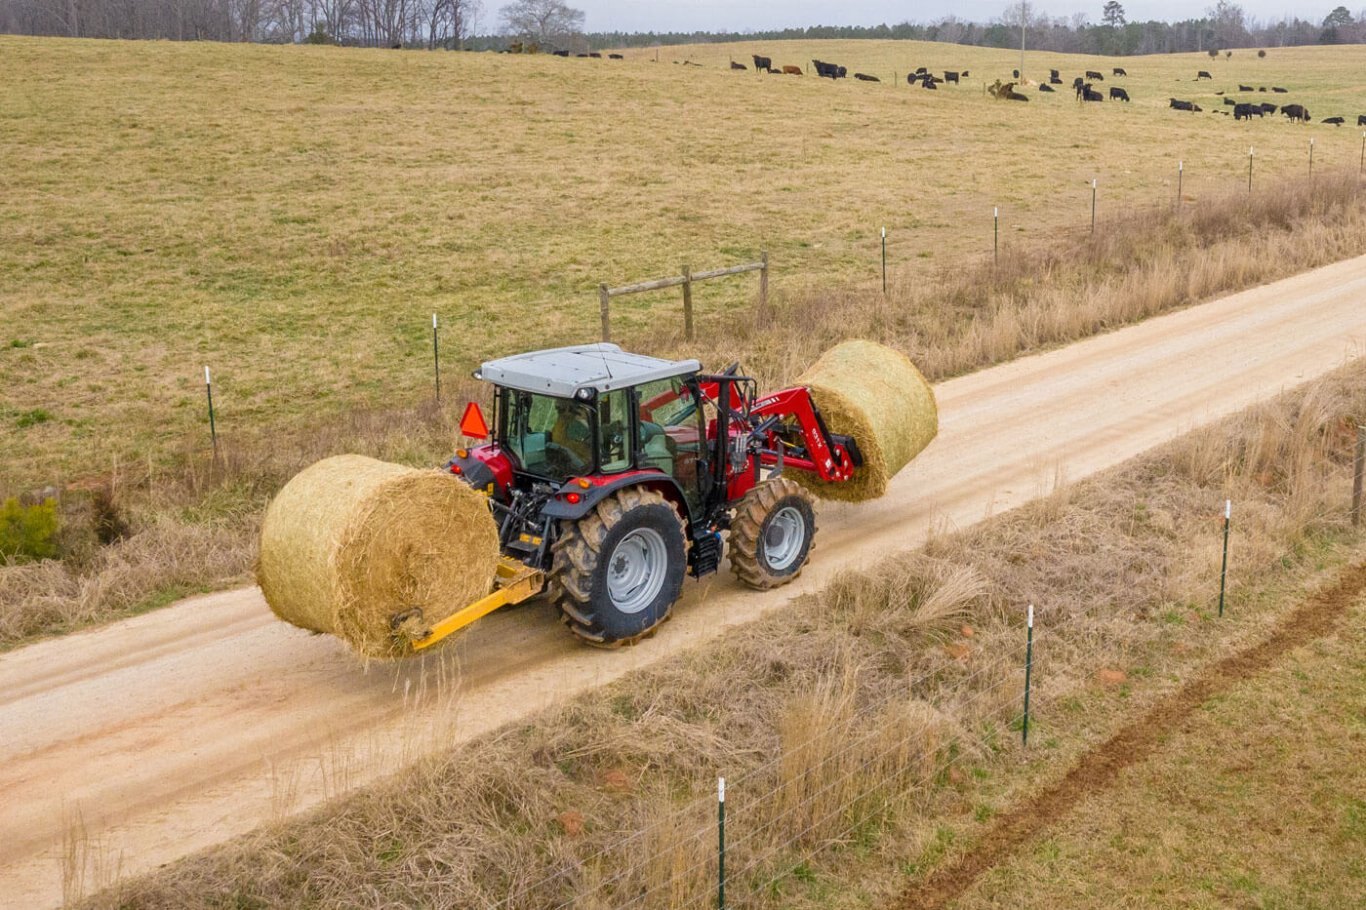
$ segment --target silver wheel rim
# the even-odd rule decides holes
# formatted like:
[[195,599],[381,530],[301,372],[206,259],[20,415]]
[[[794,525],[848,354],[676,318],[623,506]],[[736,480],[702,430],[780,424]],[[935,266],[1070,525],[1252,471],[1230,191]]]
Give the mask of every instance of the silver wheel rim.
[[770,570],[779,572],[790,568],[800,555],[805,538],[805,522],[801,513],[796,507],[787,506],[774,513],[763,531],[763,555],[765,563]]
[[663,587],[667,565],[667,548],[661,535],[651,528],[638,528],[625,536],[612,552],[608,566],[607,581],[608,594],[615,608],[626,615],[640,612],[653,602]]

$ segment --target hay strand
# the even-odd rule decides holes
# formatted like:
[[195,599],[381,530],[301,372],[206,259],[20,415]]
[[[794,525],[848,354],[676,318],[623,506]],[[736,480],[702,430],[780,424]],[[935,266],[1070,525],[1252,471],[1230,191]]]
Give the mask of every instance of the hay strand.
[[883,496],[891,478],[926,447],[938,433],[938,414],[932,388],[912,362],[902,353],[871,341],[851,339],[828,350],[798,381],[809,388],[830,432],[852,436],[858,444],[865,462],[848,482],[828,483],[803,472],[792,472],[793,478],[822,498],[846,501],[862,501]]
[[398,657],[411,652],[407,643],[393,638],[391,617],[418,607],[427,623],[437,622],[490,591],[499,553],[497,532],[485,499],[460,480],[440,471],[411,469],[356,455],[342,455],[320,461],[296,475],[277,495],[263,518],[257,580],[275,615],[301,628],[338,635],[363,657]]

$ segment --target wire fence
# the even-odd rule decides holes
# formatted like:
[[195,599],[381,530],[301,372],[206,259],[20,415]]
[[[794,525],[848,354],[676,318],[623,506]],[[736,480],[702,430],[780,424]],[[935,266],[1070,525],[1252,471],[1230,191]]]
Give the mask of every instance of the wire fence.
[[[1023,719],[1020,710],[999,711],[1002,699],[1017,704],[1023,699],[1023,637],[1017,654],[998,654],[969,672],[946,680],[942,669],[930,670],[871,701],[859,703],[850,715],[802,739],[784,742],[775,755],[727,780],[727,826],[733,835],[726,844],[727,879],[748,894],[761,894],[797,863],[787,854],[796,846],[814,853],[836,843],[877,816],[882,808],[943,775],[954,765],[978,754],[961,742],[947,718],[936,724],[935,693],[917,691],[937,679],[944,694],[952,697],[955,716],[982,714],[1009,730]],[[580,903],[587,889],[616,908],[702,906],[715,899],[718,863],[716,797],[710,793],[690,799],[602,849],[517,888],[493,906],[500,908],[543,907],[562,910]],[[887,721],[891,713],[917,705],[924,711],[898,730]],[[748,898],[740,893],[734,906],[744,906]],[[596,877],[597,869],[612,870],[604,877]],[[1036,633],[1036,649],[1047,639]]]
[[[870,699],[857,700],[857,693],[832,688],[832,700],[853,699],[855,704],[844,717],[834,717],[807,736],[782,741],[772,755],[726,779],[724,861],[727,908],[771,907],[786,879],[804,880],[811,861],[834,849],[876,837],[882,827],[907,820],[907,800],[922,792],[928,800],[952,770],[985,757],[985,728],[996,738],[1020,732],[1027,718],[1055,725],[1060,700],[1074,695],[1076,687],[1048,688],[1055,648],[1068,666],[1104,666],[1115,651],[1101,642],[1078,653],[1069,627],[1081,618],[1040,612],[1032,634],[1032,703],[1026,707],[1026,627],[1019,623],[1019,641],[1004,640],[995,654],[973,654],[974,668],[958,674],[935,666]],[[598,905],[617,909],[716,907],[721,884],[718,805],[709,780],[694,782],[701,792],[598,850],[513,889],[492,907],[565,909],[580,905],[590,893]],[[1343,519],[1347,511],[1324,501],[1299,516],[1305,526]]]

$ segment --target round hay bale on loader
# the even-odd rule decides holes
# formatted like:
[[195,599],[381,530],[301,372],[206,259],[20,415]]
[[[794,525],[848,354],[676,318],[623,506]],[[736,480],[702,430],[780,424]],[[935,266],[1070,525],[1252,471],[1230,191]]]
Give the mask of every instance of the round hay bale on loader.
[[393,618],[419,608],[425,623],[436,623],[491,591],[499,557],[498,533],[485,498],[461,480],[441,471],[412,469],[356,455],[342,455],[320,461],[293,477],[272,501],[263,520],[256,578],[274,614],[300,628],[337,635],[365,657],[400,657],[412,652],[408,640],[394,635]]
[[850,436],[856,441],[864,461],[848,482],[828,483],[804,472],[793,471],[790,476],[821,498],[855,502],[878,498],[885,493],[891,478],[927,446],[938,433],[938,413],[932,387],[905,354],[871,341],[851,339],[828,350],[797,381],[808,388],[830,432]]

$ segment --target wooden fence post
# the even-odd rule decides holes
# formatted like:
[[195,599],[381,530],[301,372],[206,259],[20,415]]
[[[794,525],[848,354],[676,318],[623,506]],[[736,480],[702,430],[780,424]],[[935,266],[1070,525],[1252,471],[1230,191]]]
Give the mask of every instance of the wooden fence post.
[[693,308],[692,299],[692,283],[690,267],[685,263],[682,267],[682,278],[685,339],[690,342],[694,340]]
[[760,286],[759,293],[759,312],[761,318],[766,319],[768,314],[769,257],[767,250],[761,252]]
[[610,298],[607,285],[604,283],[599,285],[600,311],[602,342],[610,342],[610,318],[609,314],[610,302]]

